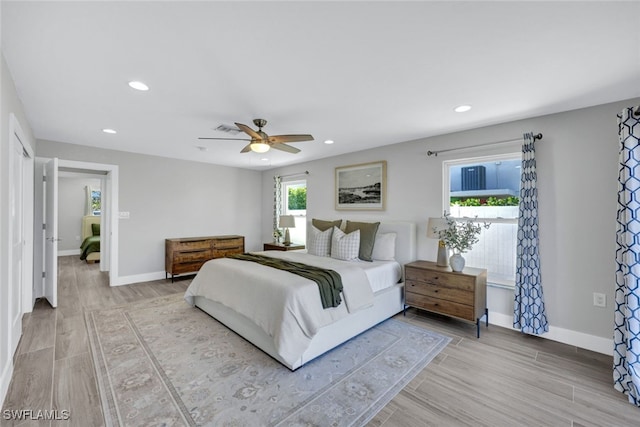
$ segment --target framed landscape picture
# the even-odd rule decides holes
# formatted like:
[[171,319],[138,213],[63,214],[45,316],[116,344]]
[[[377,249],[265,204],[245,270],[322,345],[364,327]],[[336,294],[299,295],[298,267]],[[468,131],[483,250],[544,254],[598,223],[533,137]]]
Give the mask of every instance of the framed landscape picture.
[[368,163],[339,167],[335,168],[335,181],[336,185],[335,194],[335,210],[385,210],[386,188],[386,161]]

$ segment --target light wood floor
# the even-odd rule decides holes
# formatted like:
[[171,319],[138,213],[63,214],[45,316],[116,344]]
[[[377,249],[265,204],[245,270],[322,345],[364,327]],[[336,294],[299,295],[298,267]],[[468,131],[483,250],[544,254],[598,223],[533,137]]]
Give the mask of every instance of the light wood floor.
[[[446,349],[399,393],[368,425],[377,426],[640,426],[640,409],[629,404],[624,396],[612,388],[612,361],[610,357],[543,339],[524,335],[494,325],[482,330],[480,339],[475,339],[475,325],[412,310],[396,318],[451,336],[452,340]],[[24,321],[24,333],[15,358],[14,376],[0,415],[0,425],[49,425],[48,421],[12,423],[2,417],[5,409],[70,410],[71,420],[51,423],[57,425],[104,426],[83,315],[85,309],[118,305],[169,294],[184,292],[190,280],[160,281],[110,288],[106,274],[100,273],[98,264],[89,265],[74,257],[61,257],[59,261],[59,307],[53,310],[45,301],[38,301],[35,309]]]

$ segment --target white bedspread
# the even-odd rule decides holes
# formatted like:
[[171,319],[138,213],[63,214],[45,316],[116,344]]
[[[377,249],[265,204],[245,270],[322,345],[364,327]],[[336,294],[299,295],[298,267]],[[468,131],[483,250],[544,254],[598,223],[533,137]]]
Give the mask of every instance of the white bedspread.
[[318,329],[360,309],[371,306],[373,302],[373,294],[366,274],[358,264],[296,252],[269,251],[256,253],[334,270],[340,274],[343,284],[343,303],[334,308],[323,309],[317,284],[300,276],[252,262],[225,258],[215,259],[204,264],[186,291],[185,299],[189,304],[194,305],[194,296],[201,296],[224,305],[249,318],[274,339],[275,346],[280,356],[288,363],[292,364],[301,357]]

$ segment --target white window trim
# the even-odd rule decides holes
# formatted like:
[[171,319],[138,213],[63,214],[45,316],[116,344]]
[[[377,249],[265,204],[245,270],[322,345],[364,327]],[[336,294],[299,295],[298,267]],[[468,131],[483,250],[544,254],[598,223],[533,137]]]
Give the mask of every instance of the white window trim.
[[[522,157],[521,151],[513,151],[513,152],[495,155],[478,156],[452,160],[444,160],[442,164],[443,182],[443,187],[442,212],[450,213],[450,168],[453,166],[463,165],[473,163],[480,163],[493,161],[512,160],[516,157]],[[473,218],[473,222],[485,222],[498,223],[517,224],[519,218],[507,218],[495,217],[479,218]],[[504,283],[488,280],[487,285],[498,288],[515,289],[515,276],[514,283]],[[451,216],[456,220],[463,219]]]

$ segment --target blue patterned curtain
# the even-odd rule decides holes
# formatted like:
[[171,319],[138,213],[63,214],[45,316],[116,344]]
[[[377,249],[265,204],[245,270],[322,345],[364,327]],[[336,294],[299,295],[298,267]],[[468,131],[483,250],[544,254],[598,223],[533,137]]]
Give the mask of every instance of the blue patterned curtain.
[[538,240],[538,218],[537,181],[535,151],[535,139],[533,133],[525,133],[522,150],[521,186],[520,191],[517,252],[515,287],[514,318],[513,326],[525,333],[538,335],[548,331],[548,325],[545,310],[541,279]]
[[615,295],[616,309],[614,315],[614,362],[613,366],[614,388],[628,394],[630,403],[640,406],[640,245],[640,116],[634,114],[634,108],[627,108],[618,117],[620,149],[616,243],[616,286]]

